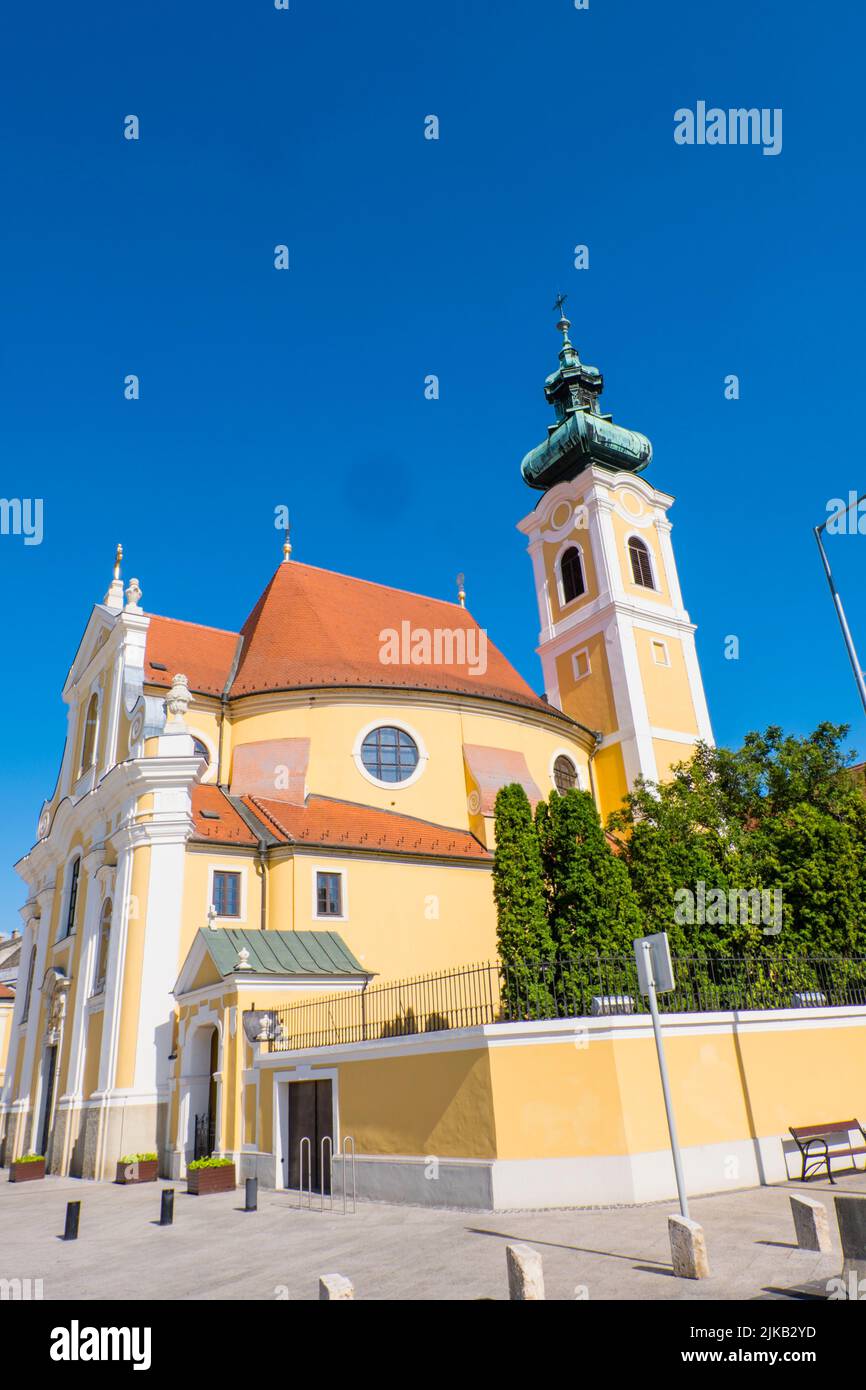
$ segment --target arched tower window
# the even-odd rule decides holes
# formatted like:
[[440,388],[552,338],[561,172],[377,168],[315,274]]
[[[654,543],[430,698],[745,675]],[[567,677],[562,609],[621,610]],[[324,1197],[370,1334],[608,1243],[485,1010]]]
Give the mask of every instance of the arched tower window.
[[112,900],[108,897],[103,904],[100,919],[96,966],[92,994],[98,995],[104,992],[105,987],[112,914]]
[[204,758],[206,767],[210,764],[210,754],[208,749],[204,742],[197,737],[193,737],[194,752],[196,756]]
[[98,718],[98,696],[94,692],[88,703],[85,721],[82,745],[80,775],[87,771],[92,765],[95,759],[96,737]]
[[638,537],[631,537],[628,542],[628,548],[634,584],[639,586],[654,589],[655,587],[651,557],[646,543]]
[[567,603],[584,594],[586,589],[581,556],[579,550],[575,547],[570,547],[563,553],[560,563],[560,570],[564,602]]

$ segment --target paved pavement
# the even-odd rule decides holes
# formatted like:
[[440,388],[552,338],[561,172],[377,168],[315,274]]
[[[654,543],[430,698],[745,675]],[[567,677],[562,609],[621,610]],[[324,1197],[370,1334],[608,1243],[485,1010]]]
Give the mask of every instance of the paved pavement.
[[[260,1190],[258,1212],[243,1212],[243,1191],[196,1198],[176,1187],[174,1226],[164,1229],[157,1224],[163,1183],[123,1187],[50,1177],[39,1183],[12,1184],[0,1173],[0,1278],[42,1278],[44,1299],[317,1299],[319,1274],[339,1272],[354,1281],[357,1299],[400,1300],[507,1299],[505,1244],[527,1241],[542,1253],[548,1299],[746,1299],[799,1296],[797,1291],[822,1289],[842,1268],[832,1195],[844,1192],[866,1195],[866,1174],[838,1177],[835,1188],[821,1180],[692,1199],[690,1214],[704,1225],[712,1276],[697,1283],[672,1276],[666,1219],[676,1203],[609,1209],[475,1213],[364,1203],[353,1216],[297,1208],[297,1195]],[[796,1249],[788,1194],[803,1190],[827,1204],[835,1250],[824,1256]],[[61,1240],[68,1200],[81,1200],[80,1238],[74,1243]]]

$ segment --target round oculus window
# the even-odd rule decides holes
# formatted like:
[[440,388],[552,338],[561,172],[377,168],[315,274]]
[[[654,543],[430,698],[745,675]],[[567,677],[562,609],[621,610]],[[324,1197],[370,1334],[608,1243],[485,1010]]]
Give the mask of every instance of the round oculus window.
[[403,730],[392,726],[381,726],[374,729],[365,737],[361,746],[361,760],[366,771],[377,780],[386,783],[399,783],[408,780],[416,770],[419,760],[418,747],[410,735]]

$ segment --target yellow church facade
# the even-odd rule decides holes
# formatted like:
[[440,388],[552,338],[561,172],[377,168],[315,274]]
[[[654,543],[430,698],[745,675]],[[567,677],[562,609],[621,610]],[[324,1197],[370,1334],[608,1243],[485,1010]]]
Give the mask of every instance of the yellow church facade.
[[[443,1160],[441,1199],[488,1206],[557,1193],[551,1175],[588,1160],[592,1188],[625,1199],[659,1188],[652,1159],[631,1164],[605,1103],[627,1042],[650,1042],[621,1018],[596,1021],[590,1075],[571,1021],[517,1025],[435,1023],[432,1008],[414,1038],[390,1028],[343,1034],[336,1048],[311,1031],[294,1047],[280,1041],[294,1005],[317,999],[312,1017],[334,1019],[407,978],[435,976],[444,992],[452,975],[497,958],[493,889],[494,801],[499,788],[517,781],[533,802],[574,785],[590,792],[605,816],[640,776],[655,780],[711,733],[690,620],[680,593],[667,516],[672,499],[639,476],[651,453],[648,441],[597,412],[601,375],[580,362],[563,318],[559,369],[544,384],[557,421],[522,466],[539,504],[522,520],[538,602],[544,695],[529,687],[463,606],[340,575],[284,557],[239,633],[145,612],[137,579],[124,586],[119,558],[104,601],[95,604],[63,689],[69,729],[56,788],[39,811],[35,843],[17,866],[26,886],[20,966],[0,1110],[4,1159],[44,1152],[50,1172],[110,1180],[123,1157],[155,1151],[162,1175],[181,1179],[194,1155],[233,1156],[239,1172],[280,1188],[298,1185],[298,1136],[317,1144],[353,1138],[369,1194],[425,1201],[423,1174]],[[564,1099],[581,1089],[587,1129],[544,1109],[552,1085]],[[401,1017],[406,1007],[395,985],[392,1006]]]

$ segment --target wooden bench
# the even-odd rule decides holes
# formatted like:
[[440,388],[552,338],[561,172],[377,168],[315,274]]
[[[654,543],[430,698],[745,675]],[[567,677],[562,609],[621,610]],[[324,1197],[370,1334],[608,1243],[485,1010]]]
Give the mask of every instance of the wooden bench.
[[853,1169],[857,1171],[855,1155],[866,1155],[866,1145],[854,1147],[851,1138],[851,1132],[858,1131],[866,1141],[866,1131],[857,1119],[802,1127],[790,1127],[790,1132],[802,1156],[802,1182],[807,1181],[810,1175],[815,1176],[825,1165],[828,1179],[834,1185],[830,1164],[833,1158],[844,1156],[850,1157]]

